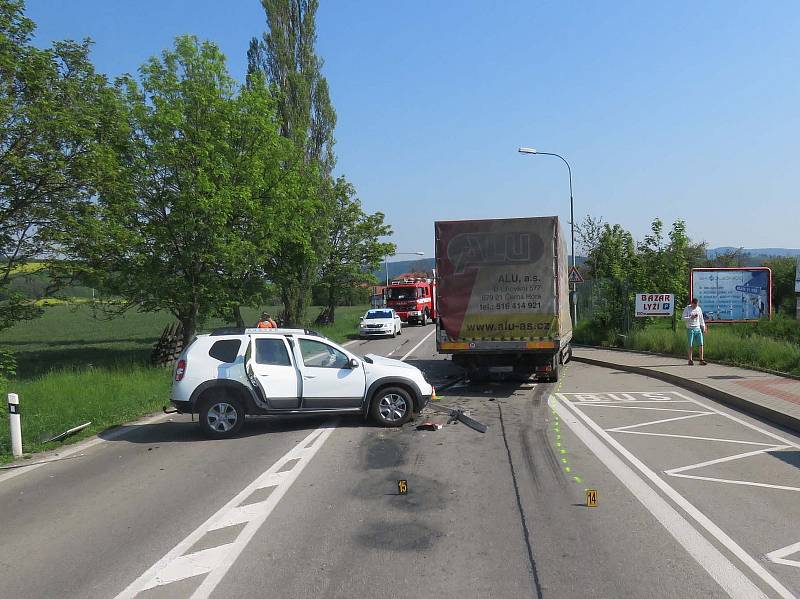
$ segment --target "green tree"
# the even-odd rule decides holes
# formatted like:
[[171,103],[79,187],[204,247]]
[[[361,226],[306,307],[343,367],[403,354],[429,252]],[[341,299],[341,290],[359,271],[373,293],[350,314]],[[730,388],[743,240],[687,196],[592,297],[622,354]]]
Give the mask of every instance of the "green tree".
[[797,266],[797,260],[793,257],[776,257],[764,262],[764,265],[770,268],[772,272],[772,302],[775,311],[779,311],[794,316],[796,313],[796,304],[795,281]]
[[343,178],[338,178],[332,190],[333,202],[329,217],[328,228],[327,252],[321,267],[319,280],[326,293],[324,307],[316,322],[322,324],[335,321],[335,307],[343,301],[350,290],[363,282],[373,282],[374,278],[370,273],[378,268],[383,257],[395,252],[395,244],[380,242],[378,238],[391,235],[391,227],[384,223],[384,213],[365,214],[359,200],[355,196],[355,188]]
[[128,134],[115,145],[116,176],[103,183],[96,199],[73,225],[81,232],[71,247],[73,256],[81,260],[93,284],[126,300],[123,309],[135,306],[145,311],[168,310],[183,324],[184,342],[190,341],[203,319],[213,313],[228,313],[238,305],[257,302],[265,290],[267,258],[275,247],[275,232],[281,230],[287,202],[293,199],[299,175],[290,165],[297,162],[292,145],[280,136],[275,123],[273,101],[262,77],[256,76],[240,90],[228,74],[222,53],[216,45],[187,36],[177,38],[173,49],[149,60],[140,70],[141,86],[129,77],[118,82],[124,96],[123,108],[128,122]]
[[317,187],[307,187],[308,199],[299,206],[280,249],[280,258],[273,261],[271,278],[280,287],[285,319],[291,323],[303,322],[311,290],[330,249],[327,244],[330,237],[324,225],[329,221],[329,213],[335,206],[330,194],[331,172],[335,164],[333,131],[336,123],[336,115],[331,102],[327,80],[321,75],[322,61],[316,53],[316,28],[315,17],[318,6],[318,0],[261,0],[266,16],[268,29],[260,39],[252,38],[248,52],[248,78],[262,73],[274,90],[277,101],[277,115],[281,134],[292,141],[302,155],[308,182],[317,181]]
[[[89,59],[90,42],[56,41],[51,48],[40,49],[30,44],[36,25],[24,15],[24,3],[20,0],[0,0],[0,157],[0,331],[20,320],[37,317],[42,311],[20,293],[11,290],[12,279],[22,276],[23,266],[32,259],[43,260],[58,257],[58,238],[64,234],[65,217],[95,194],[97,182],[108,174],[108,140],[119,126],[115,93],[104,76],[96,73]],[[55,284],[48,287],[49,292],[56,288]]]
[[267,19],[268,31],[262,35],[262,39],[253,38],[248,49],[248,75],[261,72],[277,90],[278,106],[277,111],[282,135],[292,140],[303,151],[306,164],[319,165],[325,175],[330,175],[335,163],[333,132],[336,124],[336,114],[331,102],[327,80],[321,73],[323,61],[316,53],[316,13],[319,0],[261,0]]
[[[629,320],[630,304],[636,290],[631,284],[638,279],[641,268],[633,237],[630,232],[616,224],[612,226],[601,219],[589,217],[577,229],[578,237],[586,257],[586,266],[592,279],[588,286],[592,313],[591,317],[599,327],[608,332],[625,331]],[[583,290],[578,294],[587,292]]]

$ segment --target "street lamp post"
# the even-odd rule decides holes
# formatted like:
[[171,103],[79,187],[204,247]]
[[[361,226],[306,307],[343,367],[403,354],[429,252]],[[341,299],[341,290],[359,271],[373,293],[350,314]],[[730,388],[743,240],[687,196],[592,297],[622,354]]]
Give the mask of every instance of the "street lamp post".
[[[542,152],[530,147],[519,147],[518,152],[524,154],[543,155],[556,157],[562,160],[568,169],[570,200],[570,214],[571,236],[571,263],[572,269],[575,269],[575,238],[574,215],[573,187],[572,182],[571,166],[567,160],[558,153]],[[575,284],[571,282],[571,292],[570,296],[571,302],[571,313],[574,327],[577,318],[576,309],[576,304],[574,295],[575,291]]]

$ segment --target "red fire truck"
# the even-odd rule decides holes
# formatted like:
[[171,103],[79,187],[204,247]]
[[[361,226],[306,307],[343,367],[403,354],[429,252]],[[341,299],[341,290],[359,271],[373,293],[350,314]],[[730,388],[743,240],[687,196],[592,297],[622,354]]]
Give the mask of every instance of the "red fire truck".
[[410,323],[417,323],[424,326],[437,317],[438,313],[435,300],[436,295],[435,276],[433,278],[413,273],[398,276],[386,289],[386,299],[387,307],[393,308],[400,317],[402,321]]

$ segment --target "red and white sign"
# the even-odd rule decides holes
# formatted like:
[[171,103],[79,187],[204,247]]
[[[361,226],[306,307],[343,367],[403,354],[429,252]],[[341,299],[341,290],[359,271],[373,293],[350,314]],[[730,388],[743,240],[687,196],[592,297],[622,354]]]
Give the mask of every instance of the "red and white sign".
[[664,316],[672,316],[674,311],[674,294],[644,293],[636,293],[636,304],[635,317]]

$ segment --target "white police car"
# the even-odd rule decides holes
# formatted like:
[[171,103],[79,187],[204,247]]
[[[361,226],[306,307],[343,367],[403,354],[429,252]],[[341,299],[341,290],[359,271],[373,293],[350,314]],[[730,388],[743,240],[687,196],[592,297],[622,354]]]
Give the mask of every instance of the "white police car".
[[398,314],[392,308],[375,308],[367,311],[362,318],[359,324],[359,333],[360,337],[365,338],[373,336],[389,336],[394,337],[402,334],[402,322]]

